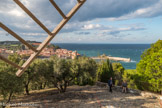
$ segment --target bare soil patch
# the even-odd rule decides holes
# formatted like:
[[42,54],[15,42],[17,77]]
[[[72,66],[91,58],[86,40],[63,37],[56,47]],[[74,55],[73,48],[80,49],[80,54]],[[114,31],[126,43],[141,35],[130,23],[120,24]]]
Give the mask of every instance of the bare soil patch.
[[70,86],[65,93],[58,93],[57,89],[49,89],[31,93],[31,95],[18,98],[11,102],[12,103],[17,103],[21,104],[21,107],[16,106],[16,108],[156,108],[160,108],[160,105],[158,99],[148,98],[137,95],[135,95],[128,93],[124,93],[113,91],[113,93],[110,93],[107,88],[101,88],[97,86]]

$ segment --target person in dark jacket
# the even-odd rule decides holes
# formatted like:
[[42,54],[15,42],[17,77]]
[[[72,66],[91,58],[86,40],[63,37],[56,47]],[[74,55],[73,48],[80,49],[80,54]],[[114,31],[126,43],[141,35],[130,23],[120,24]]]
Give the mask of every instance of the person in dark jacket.
[[126,94],[127,90],[127,82],[124,80],[122,84],[122,88],[123,88],[122,92],[124,93],[125,92]]
[[111,76],[109,80],[108,80],[109,92],[113,93],[112,92],[112,87],[113,85],[112,78]]

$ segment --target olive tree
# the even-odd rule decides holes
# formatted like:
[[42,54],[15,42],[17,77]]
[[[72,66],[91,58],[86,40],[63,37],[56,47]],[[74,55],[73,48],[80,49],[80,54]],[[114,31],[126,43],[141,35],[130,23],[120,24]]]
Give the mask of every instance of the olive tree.
[[[1,61],[0,62],[0,95],[2,95],[3,99],[3,103],[5,104],[9,103],[13,96],[13,95],[18,94],[23,92],[23,90],[22,77],[17,77],[15,74],[17,70],[17,69],[13,67],[8,64]],[[7,58],[11,61],[15,63],[19,64],[19,63],[21,59],[17,54],[13,54],[15,55],[11,55]]]

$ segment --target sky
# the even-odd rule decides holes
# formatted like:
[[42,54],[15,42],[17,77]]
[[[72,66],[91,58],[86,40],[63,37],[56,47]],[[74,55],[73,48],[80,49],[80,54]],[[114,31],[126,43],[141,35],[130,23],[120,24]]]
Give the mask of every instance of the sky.
[[[72,18],[56,36],[52,41],[52,43],[124,43],[134,44],[137,43],[141,44],[153,43],[162,38],[162,0],[87,0],[85,3]],[[25,40],[40,41],[42,42],[48,36],[46,32],[41,28],[12,0],[0,0],[0,22],[1,22],[15,32]],[[62,19],[60,15],[48,0],[19,0],[51,31],[52,31]],[[55,0],[55,1],[64,13],[67,14],[76,4],[78,0]],[[0,41],[15,41],[17,40],[1,28],[0,27]]]

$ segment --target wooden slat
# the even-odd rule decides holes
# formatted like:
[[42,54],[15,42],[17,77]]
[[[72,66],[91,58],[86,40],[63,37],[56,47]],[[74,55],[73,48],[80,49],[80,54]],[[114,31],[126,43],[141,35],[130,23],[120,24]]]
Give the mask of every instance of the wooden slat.
[[78,0],[76,0],[80,3],[82,1]]
[[18,35],[6,26],[0,22],[0,27],[2,28],[13,36],[17,39],[24,44],[29,48],[34,51],[37,52],[37,50],[28,43]]
[[49,0],[51,3],[57,10],[64,19],[66,19],[66,17],[62,11],[53,0]]
[[14,63],[9,60],[1,55],[0,54],[0,59],[15,67],[21,70],[23,68]]
[[54,35],[50,36],[52,35],[47,35],[49,36],[45,39],[47,40],[44,40],[42,44],[37,48],[38,52],[35,53],[30,56],[28,60],[24,63],[22,67],[24,68],[22,70],[18,70],[16,74],[16,75],[20,77],[24,72],[25,70],[32,62],[39,54],[48,44],[56,35],[63,27],[70,19],[76,12],[84,3],[86,0],[82,1],[84,2],[77,3],[77,5],[67,14],[67,18],[62,20],[58,25],[53,31],[52,34]]
[[17,3],[30,17],[40,26],[40,27],[50,35],[52,35],[52,33],[39,21],[27,8],[18,0],[14,0],[16,4]]

